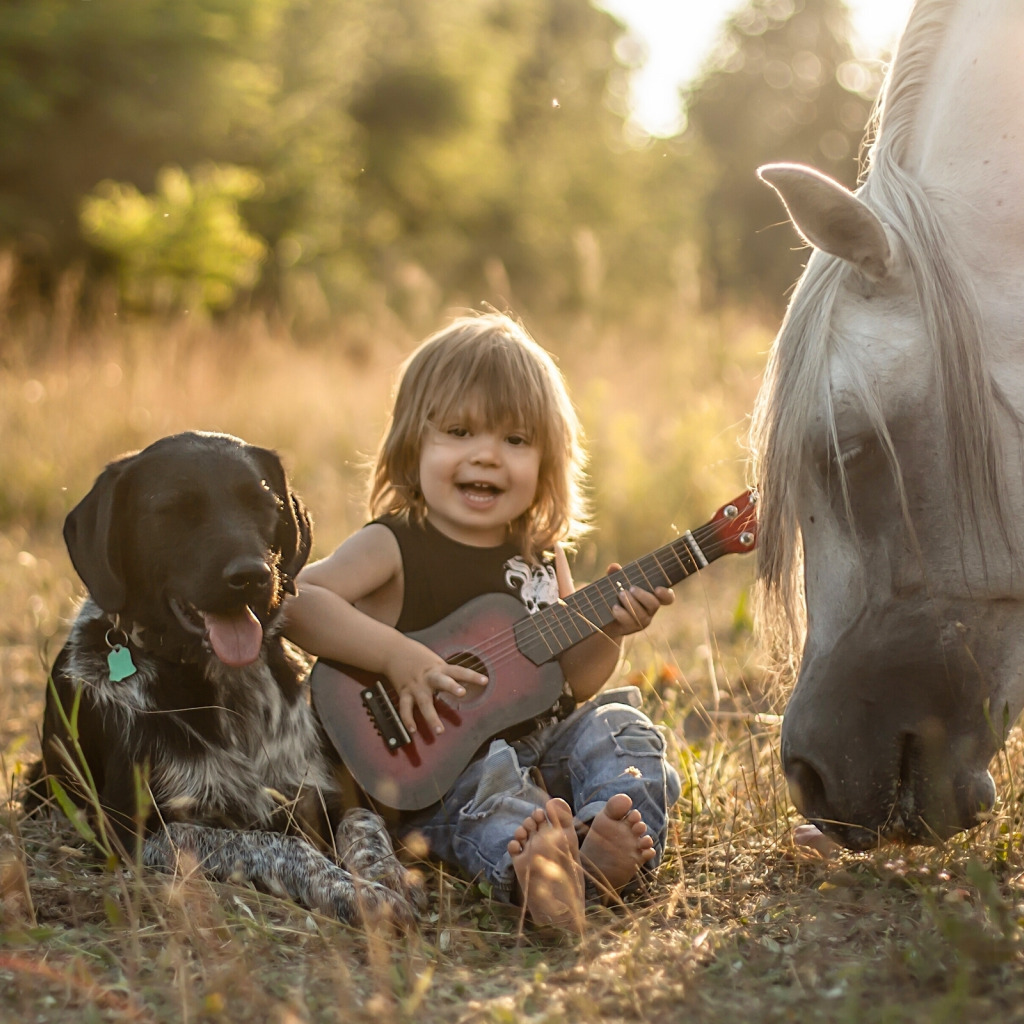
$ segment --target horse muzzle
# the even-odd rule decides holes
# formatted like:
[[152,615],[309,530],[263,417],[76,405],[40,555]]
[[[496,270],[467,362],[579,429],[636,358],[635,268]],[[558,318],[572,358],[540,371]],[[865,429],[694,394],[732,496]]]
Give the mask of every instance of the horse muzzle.
[[[908,736],[897,776],[860,785],[856,779],[837,778],[802,757],[784,757],[784,767],[791,797],[798,811],[836,841],[853,850],[869,849],[885,842],[934,845],[977,825],[995,802],[995,787],[991,774],[984,768],[967,768],[950,776],[918,767],[923,763],[915,752],[919,745],[914,738]],[[880,797],[887,790],[892,796]]]
[[934,845],[978,824],[995,802],[995,786],[987,766],[1000,744],[988,709],[989,693],[977,659],[966,646],[945,644],[933,618],[889,610],[864,617],[825,654],[806,656],[798,682],[785,714],[782,733],[782,761],[792,799],[799,812],[838,842],[852,849],[867,849],[885,841]]

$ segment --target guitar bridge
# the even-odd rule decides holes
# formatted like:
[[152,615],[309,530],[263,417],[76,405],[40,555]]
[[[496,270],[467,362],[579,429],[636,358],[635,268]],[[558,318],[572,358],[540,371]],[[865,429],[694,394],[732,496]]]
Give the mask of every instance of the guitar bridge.
[[363,689],[360,696],[374,723],[390,751],[413,742],[385,688],[382,681],[377,680],[373,687]]

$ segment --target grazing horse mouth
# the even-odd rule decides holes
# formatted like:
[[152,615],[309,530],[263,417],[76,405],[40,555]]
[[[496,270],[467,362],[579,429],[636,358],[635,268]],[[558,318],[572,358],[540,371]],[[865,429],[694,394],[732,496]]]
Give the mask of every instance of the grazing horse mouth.
[[786,764],[786,775],[791,796],[799,812],[829,836],[849,849],[859,851],[874,848],[884,843],[911,845],[939,845],[956,834],[977,826],[995,801],[995,785],[986,768],[963,770],[956,778],[948,778],[940,771],[933,770],[942,763],[919,735],[905,735],[902,740],[897,775],[891,782],[891,796],[868,809],[870,793],[862,792],[845,801],[858,811],[845,820],[830,801],[822,774],[805,758],[795,758]]

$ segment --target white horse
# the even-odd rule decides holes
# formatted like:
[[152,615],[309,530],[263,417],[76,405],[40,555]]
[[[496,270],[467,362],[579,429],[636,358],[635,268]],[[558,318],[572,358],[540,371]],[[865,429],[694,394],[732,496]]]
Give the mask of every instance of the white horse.
[[801,812],[847,846],[861,849],[886,838],[932,843],[973,825],[995,802],[989,764],[1024,703],[1024,3],[1019,0],[916,0],[883,90],[865,176],[855,195],[806,167],[770,165],[758,173],[779,192],[797,229],[814,248],[776,340],[753,420],[755,474],[761,491],[759,570],[768,633],[786,638],[799,676],[783,721],[782,756],[793,799]]

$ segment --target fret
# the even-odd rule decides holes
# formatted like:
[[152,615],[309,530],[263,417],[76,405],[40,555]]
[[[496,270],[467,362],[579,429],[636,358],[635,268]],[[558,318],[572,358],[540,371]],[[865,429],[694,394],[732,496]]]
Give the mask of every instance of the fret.
[[[687,558],[692,563],[692,558],[684,545],[682,552],[676,542],[661,549],[669,552],[673,561],[673,571],[669,578],[676,582],[680,581],[692,573],[695,569],[687,567]],[[685,552],[686,558],[683,557]]]
[[544,628],[544,618],[550,609],[544,609],[532,616],[527,616],[515,623],[512,627],[516,645],[520,652],[537,666],[542,665],[556,657],[561,651],[553,648],[549,642],[549,636]]
[[700,568],[705,568],[709,563],[709,561],[692,535],[691,531],[687,530],[682,536],[683,541],[694,559],[695,564]]
[[562,643],[562,649],[565,650],[591,635],[593,631],[582,617],[574,618],[571,609],[564,603],[560,603],[553,606],[555,624],[558,631],[557,635],[563,638]]
[[[600,628],[601,616],[599,610],[594,603],[597,592],[588,586],[581,589],[566,599],[566,603],[578,608],[578,613],[590,624]],[[582,607],[585,601],[588,606],[586,610]]]
[[[693,535],[688,531],[669,546],[678,564],[679,578],[672,582],[678,582],[699,571],[702,567],[693,550],[687,542],[687,534]],[[694,541],[694,547],[701,550]]]

